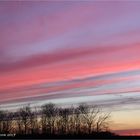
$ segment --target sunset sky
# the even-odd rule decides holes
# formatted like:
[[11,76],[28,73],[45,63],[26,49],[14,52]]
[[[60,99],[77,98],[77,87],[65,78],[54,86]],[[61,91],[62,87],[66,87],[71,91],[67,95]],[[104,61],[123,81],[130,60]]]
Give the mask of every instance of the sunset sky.
[[117,1],[113,2],[109,1],[96,1],[69,1],[15,2],[0,2],[0,107],[3,109],[14,109],[29,104],[39,106],[45,103],[52,102],[61,105],[70,105],[85,102],[101,106],[105,110],[111,112],[112,115],[111,120],[112,120],[111,129],[122,134],[140,134],[140,2],[136,1]]

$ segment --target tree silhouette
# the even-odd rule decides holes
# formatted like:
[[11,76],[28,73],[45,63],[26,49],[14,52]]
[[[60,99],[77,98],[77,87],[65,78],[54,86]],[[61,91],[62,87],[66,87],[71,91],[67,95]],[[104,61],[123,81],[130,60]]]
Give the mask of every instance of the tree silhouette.
[[21,108],[18,112],[18,118],[20,121],[21,125],[24,130],[24,134],[27,134],[28,132],[29,127],[30,123],[31,110],[29,106],[28,106]]
[[4,111],[0,111],[0,133],[4,132],[3,131],[3,124],[5,116],[5,112]]
[[48,104],[47,104],[43,106],[42,107],[42,120],[43,124],[42,122],[42,127],[46,132],[46,133],[50,134],[56,132],[54,131],[55,129],[55,121],[57,114],[57,109],[54,104],[50,103]]
[[108,129],[108,127],[109,123],[108,125],[110,117],[110,113],[106,113],[108,114],[102,114],[98,116],[96,123],[96,132],[99,132],[97,133],[104,131],[104,130],[107,131]]
[[99,107],[91,105],[81,104],[79,106],[67,107],[56,107],[56,105],[51,103],[42,106],[37,111],[37,108],[30,108],[30,106],[29,105],[19,109],[16,112],[0,111],[0,133],[4,133],[7,134],[11,133],[15,133],[19,135],[43,135],[47,136],[64,135],[94,135],[100,133],[107,132],[109,129],[109,123],[110,113],[103,113]]
[[58,121],[61,121],[61,132],[62,134],[66,134],[68,132],[69,126],[69,118],[71,114],[72,111],[71,108],[59,108],[59,112],[60,120]]

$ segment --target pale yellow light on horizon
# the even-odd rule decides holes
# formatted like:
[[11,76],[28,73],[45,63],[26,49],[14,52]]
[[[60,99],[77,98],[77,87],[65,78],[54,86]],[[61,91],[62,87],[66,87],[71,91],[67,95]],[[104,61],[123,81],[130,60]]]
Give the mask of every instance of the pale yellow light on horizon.
[[122,111],[118,111],[112,112],[111,116],[112,124],[110,126],[112,130],[120,130],[135,129],[139,129],[140,127],[140,110],[120,110]]

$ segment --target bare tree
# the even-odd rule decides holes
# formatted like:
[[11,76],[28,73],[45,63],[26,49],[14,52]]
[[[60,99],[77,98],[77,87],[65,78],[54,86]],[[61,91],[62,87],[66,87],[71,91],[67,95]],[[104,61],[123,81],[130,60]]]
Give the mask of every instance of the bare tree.
[[100,114],[97,119],[96,122],[96,130],[98,133],[103,131],[107,131],[108,129],[109,121],[110,117],[110,113],[106,113],[108,114]]
[[42,107],[42,126],[44,130],[45,128],[46,133],[51,134],[51,133],[55,133],[54,128],[55,130],[55,122],[57,113],[57,109],[54,104],[50,103],[48,104],[47,104],[43,106]]
[[96,106],[91,105],[81,104],[78,108],[81,114],[81,116],[83,120],[84,124],[86,124],[85,128],[83,129],[86,129],[89,134],[93,132],[94,130],[95,132],[95,123],[97,118],[100,113],[100,111],[98,107]]
[[13,124],[13,113],[5,111],[6,112],[2,111],[0,114],[1,114],[0,117],[1,115],[0,128],[1,126],[1,131],[6,134],[10,133],[13,127],[12,122]]
[[4,132],[3,131],[3,124],[5,113],[4,111],[0,111],[0,133]]
[[36,107],[35,106],[34,111],[31,112],[29,117],[30,119],[30,124],[31,132],[32,134],[36,134],[39,133],[39,126],[38,122],[39,124],[38,119],[38,111]]
[[29,127],[30,123],[31,110],[29,106],[28,106],[21,108],[18,112],[18,118],[20,121],[21,124],[22,122],[22,126],[24,129],[24,134],[27,134],[28,132]]
[[79,134],[81,133],[81,113],[79,109],[79,107],[78,107],[74,108],[73,122],[74,126],[73,125],[74,133]]
[[14,117],[16,124],[17,129],[16,130],[17,135],[18,134],[22,134],[23,124],[22,123],[22,119],[20,115],[20,110],[14,113]]

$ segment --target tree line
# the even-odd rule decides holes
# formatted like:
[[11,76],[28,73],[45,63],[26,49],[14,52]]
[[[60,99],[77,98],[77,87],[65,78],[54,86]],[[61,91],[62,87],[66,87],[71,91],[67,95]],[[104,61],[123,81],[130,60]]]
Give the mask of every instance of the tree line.
[[48,104],[43,105],[40,109],[34,108],[29,107],[31,106],[26,106],[21,108],[15,112],[4,111],[0,110],[0,134],[11,134],[26,135],[31,134],[31,135],[35,134],[56,135],[69,135],[92,134],[109,131],[109,123],[110,113],[103,113],[97,106],[93,106],[84,104],[80,104],[79,106],[73,107],[58,107],[54,104],[50,103]]

